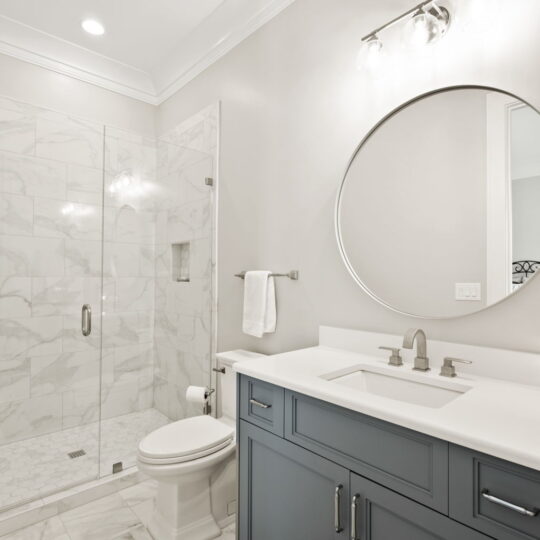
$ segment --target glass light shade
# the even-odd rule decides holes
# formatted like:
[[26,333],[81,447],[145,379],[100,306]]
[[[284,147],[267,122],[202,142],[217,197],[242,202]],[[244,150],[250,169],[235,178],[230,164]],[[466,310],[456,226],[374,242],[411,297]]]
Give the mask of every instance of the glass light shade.
[[377,36],[373,36],[364,42],[363,42],[357,57],[357,68],[360,69],[366,68],[370,69],[374,69],[380,64],[383,53],[383,47],[382,43]]
[[422,8],[416,12],[408,22],[405,29],[407,40],[415,46],[422,46],[436,41],[444,35],[449,25],[449,21],[448,12],[439,8],[433,7],[425,12]]

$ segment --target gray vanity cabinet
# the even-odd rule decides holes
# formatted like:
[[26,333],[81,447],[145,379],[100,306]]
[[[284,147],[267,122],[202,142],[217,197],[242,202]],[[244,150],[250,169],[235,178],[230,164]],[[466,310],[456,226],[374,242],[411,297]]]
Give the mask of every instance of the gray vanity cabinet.
[[488,540],[540,540],[540,472],[469,450],[432,437],[245,376],[240,376],[238,401],[239,503],[239,540]]
[[355,497],[352,510],[351,521],[352,527],[356,529],[356,534],[350,537],[360,540],[485,540],[489,538],[481,534],[409,499],[355,474],[351,474],[351,497]]
[[350,538],[348,527],[349,519],[349,471],[337,465],[246,422],[240,421],[240,493],[239,538],[243,540],[341,540]]

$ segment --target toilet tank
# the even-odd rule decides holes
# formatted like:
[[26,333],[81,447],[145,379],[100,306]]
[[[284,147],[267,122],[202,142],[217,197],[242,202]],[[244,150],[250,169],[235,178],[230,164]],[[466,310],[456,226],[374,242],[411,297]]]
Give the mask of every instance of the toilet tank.
[[218,369],[225,369],[225,373],[217,373],[217,417],[223,416],[233,420],[236,418],[236,382],[237,374],[232,368],[233,364],[239,361],[248,361],[252,359],[259,358],[266,355],[244,350],[234,350],[216,354]]

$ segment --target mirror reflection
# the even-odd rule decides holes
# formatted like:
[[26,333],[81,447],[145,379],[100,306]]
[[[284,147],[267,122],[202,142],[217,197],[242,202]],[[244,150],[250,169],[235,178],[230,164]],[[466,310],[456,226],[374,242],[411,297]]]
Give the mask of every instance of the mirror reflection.
[[399,109],[378,125],[360,146],[353,157],[340,190],[337,213],[339,243],[347,266],[359,284],[374,297],[393,309],[410,314],[427,317],[453,317],[480,310],[501,300],[525,284],[540,266],[540,114],[515,96],[493,89],[475,87],[450,89],[425,96]]

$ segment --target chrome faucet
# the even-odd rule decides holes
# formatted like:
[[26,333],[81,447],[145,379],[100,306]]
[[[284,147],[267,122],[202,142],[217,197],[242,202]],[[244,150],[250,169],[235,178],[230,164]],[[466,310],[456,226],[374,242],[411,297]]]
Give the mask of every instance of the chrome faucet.
[[427,351],[426,334],[422,329],[412,328],[407,331],[404,337],[403,344],[403,348],[412,349],[416,338],[417,350],[413,369],[421,371],[429,371],[429,359],[427,356]]

